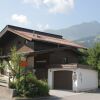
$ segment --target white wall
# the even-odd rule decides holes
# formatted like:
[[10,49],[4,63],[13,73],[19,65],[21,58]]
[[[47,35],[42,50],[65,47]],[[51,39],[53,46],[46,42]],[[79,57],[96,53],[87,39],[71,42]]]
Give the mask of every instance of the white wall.
[[73,91],[83,91],[90,90],[98,88],[98,75],[97,71],[93,70],[85,69],[81,69],[79,68],[75,70],[75,71],[77,75],[77,80],[75,81],[73,81]]
[[53,71],[50,69],[48,69],[48,85],[50,89],[53,89],[53,83],[54,79],[52,78],[54,78]]
[[[48,70],[48,85],[50,89],[53,89],[54,81],[54,71],[65,70],[73,71],[73,74],[75,71],[76,75],[76,78],[74,77],[75,78],[72,77],[73,83],[73,91],[79,92],[80,91],[85,91],[95,89],[99,88],[98,87],[98,75],[97,71],[94,70],[84,69],[79,68],[74,70],[72,69],[68,69],[64,68],[66,69],[62,68],[64,69],[60,68],[52,68]],[[74,78],[76,79],[77,80],[74,80]]]

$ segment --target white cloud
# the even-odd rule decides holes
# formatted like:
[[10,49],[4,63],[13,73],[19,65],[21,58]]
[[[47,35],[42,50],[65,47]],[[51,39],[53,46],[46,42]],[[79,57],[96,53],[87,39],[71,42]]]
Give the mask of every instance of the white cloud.
[[22,0],[26,3],[29,3],[33,5],[34,6],[40,7],[43,6],[47,7],[48,11],[52,13],[62,13],[70,11],[73,7],[74,9],[74,1],[76,0]]
[[44,2],[49,8],[49,12],[54,13],[62,13],[66,11],[68,11],[74,7],[74,0],[44,0]]
[[45,25],[39,24],[36,25],[37,30],[44,31],[44,30],[49,29],[49,25],[47,24]]
[[27,24],[28,23],[28,19],[27,16],[23,15],[13,14],[11,17],[12,20],[17,22],[21,24]]

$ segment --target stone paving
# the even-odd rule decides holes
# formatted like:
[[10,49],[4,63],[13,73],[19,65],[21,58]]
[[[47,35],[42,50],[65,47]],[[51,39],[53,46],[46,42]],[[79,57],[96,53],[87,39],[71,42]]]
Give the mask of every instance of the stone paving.
[[73,96],[65,97],[59,100],[100,100],[100,94],[92,93],[86,93],[82,94]]
[[[49,97],[41,98],[27,99],[16,99],[19,100],[100,100],[100,90],[88,92],[75,93],[71,91],[57,90],[50,90],[50,95],[52,96]],[[12,99],[0,97],[0,100],[10,100]]]
[[[47,99],[47,100],[100,100],[100,89],[97,90],[95,91],[89,91],[89,92],[74,93],[69,91],[60,91],[60,93],[62,93],[62,94],[60,94],[58,93],[58,95],[54,93],[53,95],[55,94],[58,97],[54,99]],[[59,92],[59,91],[58,91]],[[57,92],[56,92],[57,93]],[[63,94],[64,93],[64,94]],[[66,94],[67,93],[67,94]]]
[[83,94],[81,93],[76,93],[71,91],[63,90],[50,90],[50,95],[54,97],[63,98],[64,97],[76,95]]

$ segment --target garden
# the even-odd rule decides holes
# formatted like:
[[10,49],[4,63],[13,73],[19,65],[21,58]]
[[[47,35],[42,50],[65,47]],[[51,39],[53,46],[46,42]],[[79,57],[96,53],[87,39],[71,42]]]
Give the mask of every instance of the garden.
[[[13,47],[11,50],[11,54],[10,55],[9,60],[4,61],[4,62],[0,62],[0,70],[2,74],[3,70],[3,68],[4,70],[6,65],[7,68],[5,69],[9,69],[9,88],[14,89],[15,91],[16,96],[21,97],[33,97],[48,96],[49,94],[49,88],[47,82],[43,80],[38,80],[35,75],[32,71],[27,71],[28,63],[20,59],[25,57],[23,56],[25,55],[17,53],[16,48],[17,47]],[[5,61],[7,63],[4,63]]]

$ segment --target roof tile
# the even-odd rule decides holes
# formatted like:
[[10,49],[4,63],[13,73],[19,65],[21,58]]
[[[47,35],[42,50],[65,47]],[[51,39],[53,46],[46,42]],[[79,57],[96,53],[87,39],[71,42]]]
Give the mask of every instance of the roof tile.
[[48,36],[42,35],[41,35],[34,33],[33,34],[29,32],[22,31],[18,30],[10,29],[10,31],[18,35],[23,37],[24,38],[25,38],[29,40],[35,40],[48,42],[53,43],[55,43],[60,45],[71,46],[78,48],[86,48],[82,46],[72,42],[72,41],[67,40],[62,38],[62,39]]

